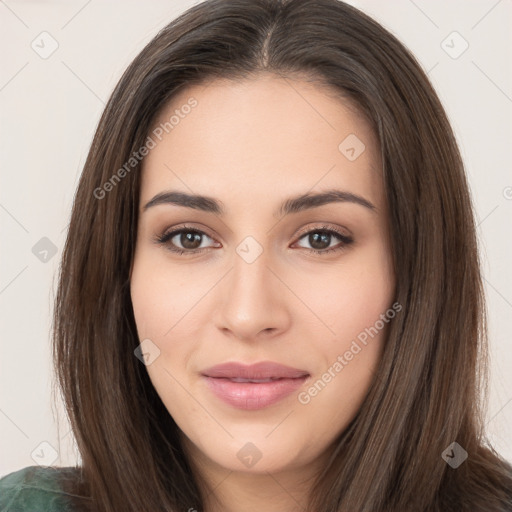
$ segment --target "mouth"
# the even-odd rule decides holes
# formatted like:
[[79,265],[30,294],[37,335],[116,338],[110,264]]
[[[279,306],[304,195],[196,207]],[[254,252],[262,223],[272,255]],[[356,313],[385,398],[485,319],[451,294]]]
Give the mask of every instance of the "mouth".
[[262,362],[250,365],[245,365],[241,363],[231,362],[215,366],[203,371],[201,375],[210,391],[219,399],[231,406],[239,409],[250,410],[262,409],[281,401],[300,388],[311,375],[306,371],[272,362]]

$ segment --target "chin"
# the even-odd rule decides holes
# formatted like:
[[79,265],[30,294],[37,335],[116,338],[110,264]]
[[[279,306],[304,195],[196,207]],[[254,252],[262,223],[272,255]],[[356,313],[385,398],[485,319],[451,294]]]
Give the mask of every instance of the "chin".
[[312,446],[295,444],[286,431],[280,435],[269,434],[269,429],[265,427],[264,432],[253,427],[254,434],[252,436],[246,429],[244,434],[236,435],[234,431],[230,431],[234,437],[229,437],[227,433],[222,440],[211,435],[211,437],[199,436],[198,442],[187,440],[186,445],[198,455],[197,459],[208,459],[217,465],[229,471],[256,474],[276,473],[307,464],[314,456],[307,457],[307,451]]

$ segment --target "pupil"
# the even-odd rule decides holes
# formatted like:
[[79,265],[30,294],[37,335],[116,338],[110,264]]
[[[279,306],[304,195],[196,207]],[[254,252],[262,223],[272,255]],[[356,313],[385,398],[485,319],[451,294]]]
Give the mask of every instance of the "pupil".
[[[186,232],[182,233],[180,242],[182,246],[188,249],[194,249],[199,247],[200,245],[201,240],[201,236],[199,233],[191,232]],[[195,242],[200,242],[196,245]]]
[[310,235],[310,239],[309,241],[311,246],[316,249],[324,249],[328,247],[330,243],[330,234],[325,232],[320,234],[317,233]]

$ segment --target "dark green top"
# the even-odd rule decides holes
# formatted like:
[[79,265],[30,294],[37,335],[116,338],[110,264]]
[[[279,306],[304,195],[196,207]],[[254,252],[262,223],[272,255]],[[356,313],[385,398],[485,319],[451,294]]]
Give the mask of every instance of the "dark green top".
[[[0,479],[0,512],[78,512],[77,503],[86,504],[88,500],[64,491],[62,484],[63,479],[71,481],[75,480],[79,475],[77,468],[69,467],[62,468],[31,466],[9,474]],[[503,510],[512,512],[512,503],[509,509],[506,505]],[[71,503],[72,498],[76,505]]]
[[0,512],[72,512],[76,509],[70,503],[70,494],[63,490],[60,481],[62,477],[71,477],[76,474],[77,470],[71,467],[65,468],[30,466],[9,474],[0,479]]

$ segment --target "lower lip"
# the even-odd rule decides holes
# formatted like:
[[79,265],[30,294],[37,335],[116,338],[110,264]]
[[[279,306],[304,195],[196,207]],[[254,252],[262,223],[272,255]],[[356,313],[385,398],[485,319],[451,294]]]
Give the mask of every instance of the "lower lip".
[[247,410],[256,410],[264,408],[274,404],[282,400],[300,388],[308,377],[306,376],[299,378],[285,378],[268,382],[258,383],[244,383],[234,382],[225,378],[214,378],[205,376],[206,383],[211,391],[219,398],[228,404],[237,408]]

